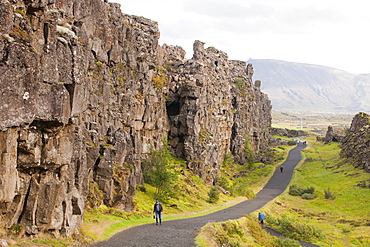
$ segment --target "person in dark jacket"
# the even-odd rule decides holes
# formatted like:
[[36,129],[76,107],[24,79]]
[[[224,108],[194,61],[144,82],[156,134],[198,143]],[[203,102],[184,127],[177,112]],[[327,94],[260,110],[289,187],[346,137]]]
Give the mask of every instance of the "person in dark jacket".
[[158,200],[157,200],[155,204],[154,205],[153,212],[155,213],[156,225],[158,225],[158,221],[160,225],[162,221],[162,214],[163,208],[161,204],[160,204]]

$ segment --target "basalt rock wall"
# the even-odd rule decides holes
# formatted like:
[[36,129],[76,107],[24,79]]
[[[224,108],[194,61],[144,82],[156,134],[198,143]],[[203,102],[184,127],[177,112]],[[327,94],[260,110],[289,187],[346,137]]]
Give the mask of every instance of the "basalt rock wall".
[[246,164],[251,153],[256,154],[256,159],[263,159],[258,152],[267,148],[267,143],[270,138],[271,114],[271,105],[267,96],[260,91],[260,82],[252,83],[253,70],[252,65],[241,61],[232,61],[228,60],[227,54],[212,47],[205,49],[203,42],[197,41],[194,44],[194,54],[192,59],[186,61],[183,57],[184,53],[181,48],[164,46],[168,54],[166,65],[170,78],[169,93],[167,103],[167,110],[170,121],[169,141],[175,155],[184,158],[188,163],[188,167],[192,169],[208,183],[212,184],[219,173],[219,169],[225,154],[231,153],[238,164]]
[[0,196],[1,225],[9,227],[15,224],[23,224],[26,234],[35,234],[41,231],[53,232],[57,235],[71,235],[81,223],[86,204],[95,205],[105,204],[127,210],[133,210],[133,197],[136,184],[143,182],[140,165],[142,157],[152,148],[159,148],[167,134],[168,125],[163,88],[154,87],[152,79],[159,73],[156,69],[161,63],[158,42],[159,34],[157,23],[141,17],[122,15],[119,5],[106,3],[98,0],[83,1],[64,0],[41,1],[1,1],[0,8],[1,35],[0,44],[0,107],[1,111],[0,128],[1,149]]
[[344,137],[341,138],[341,156],[346,158],[352,162],[355,167],[363,168],[368,172],[370,172],[370,115],[362,112],[356,115],[353,119],[350,127]]
[[213,48],[204,49],[204,44],[199,41],[194,42],[194,57],[187,60],[183,49],[176,46],[158,45],[159,32],[157,23],[146,18],[122,14],[119,5],[98,0],[1,0],[0,5],[0,224],[8,228],[20,223],[25,234],[32,235],[41,232],[53,233],[56,237],[73,235],[82,222],[85,206],[98,206],[103,204],[129,211],[134,210],[133,198],[137,184],[142,184],[141,161],[146,158],[151,149],[162,148],[163,140],[168,139],[174,155],[184,158],[191,169],[209,184],[214,182],[225,154],[231,152],[237,162],[243,164],[246,160],[246,146],[256,154],[267,145],[271,120],[271,106],[267,96],[260,91],[259,82],[252,84],[253,68],[241,61],[229,61],[226,53]]

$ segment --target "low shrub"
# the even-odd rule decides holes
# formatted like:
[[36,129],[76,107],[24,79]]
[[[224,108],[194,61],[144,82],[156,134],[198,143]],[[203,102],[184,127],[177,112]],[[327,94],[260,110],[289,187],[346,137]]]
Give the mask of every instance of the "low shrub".
[[359,187],[364,188],[370,188],[370,182],[368,185],[366,181],[362,181],[359,185]]
[[137,185],[137,189],[141,191],[142,192],[146,193],[147,191],[144,185],[139,185],[141,184]]
[[328,190],[324,190],[325,198],[325,199],[329,199],[334,200],[336,198],[334,194],[330,191],[330,188],[326,189]]
[[311,158],[313,157],[309,157],[305,159],[305,162],[313,162],[317,159]]
[[296,142],[294,141],[288,141],[288,145],[291,146],[297,145],[296,144]]
[[216,203],[219,199],[220,192],[216,186],[213,186],[210,190],[208,194],[209,198],[208,201],[210,203]]
[[296,196],[300,196],[304,199],[310,200],[313,199],[317,198],[317,194],[314,194],[315,189],[314,188],[314,187],[305,188],[301,188],[296,185],[293,185],[289,187],[289,195]]
[[317,198],[319,196],[316,194],[305,193],[301,196],[303,199],[310,200]]
[[284,215],[283,217],[279,218],[274,218],[273,216],[269,215],[270,216],[266,217],[266,222],[277,231],[284,235],[285,235],[291,238],[300,240],[305,241],[312,241],[312,239],[320,239],[324,238],[324,235],[322,234],[322,230],[318,229],[312,225],[310,225],[306,223],[292,218],[288,218],[288,217]]
[[295,240],[288,238],[276,238],[274,241],[274,246],[277,247],[299,247],[301,246],[299,242]]
[[290,185],[289,191],[289,195],[296,196],[302,196],[300,195],[304,194],[303,189],[296,186],[297,185],[292,185],[291,187]]

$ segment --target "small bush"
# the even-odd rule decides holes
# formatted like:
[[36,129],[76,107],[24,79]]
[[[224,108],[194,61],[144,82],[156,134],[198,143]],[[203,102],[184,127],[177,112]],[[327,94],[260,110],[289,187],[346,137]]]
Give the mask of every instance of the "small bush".
[[241,78],[236,78],[234,81],[234,83],[239,89],[240,90],[246,89],[246,83],[244,79],[244,78],[239,77]]
[[316,194],[305,193],[301,196],[303,199],[310,200],[317,198],[319,196]]
[[157,88],[163,88],[165,84],[169,81],[168,77],[164,75],[158,75],[152,78],[153,84],[154,87]]
[[313,194],[315,190],[313,187],[308,187],[310,188],[307,188],[303,190],[305,195],[305,193],[309,194]]
[[273,216],[269,215],[270,216],[266,218],[267,223],[277,231],[284,235],[288,236],[291,238],[300,240],[305,241],[312,241],[312,239],[320,239],[324,238],[324,235],[322,234],[322,230],[316,228],[315,226],[307,224],[304,222],[291,218],[284,216],[281,218],[274,218]]
[[241,247],[241,244],[238,242],[230,242],[229,245],[231,247]]
[[359,185],[359,187],[364,188],[370,188],[370,182],[368,185],[366,181],[362,181]]
[[300,196],[304,193],[302,188],[297,187],[296,185],[292,185],[291,187],[290,185],[289,191],[289,195],[296,196]]
[[142,192],[146,193],[147,191],[144,185],[137,185],[137,189]]
[[12,225],[10,229],[13,234],[17,234],[22,230],[22,226],[23,225],[16,223]]
[[296,142],[294,141],[288,141],[288,145],[291,146],[297,145],[296,144]]
[[289,195],[296,196],[300,196],[304,199],[310,200],[313,199],[317,198],[317,194],[314,194],[315,189],[313,187],[305,188],[300,188],[296,185],[293,185],[289,187]]
[[219,196],[220,192],[216,186],[213,186],[210,190],[208,194],[209,197],[208,202],[211,203],[215,203],[219,200]]
[[328,190],[324,190],[325,198],[325,199],[329,199],[334,200],[336,198],[334,194],[330,191],[330,188],[326,189]]
[[151,150],[148,159],[145,159],[142,165],[143,177],[145,182],[151,185],[156,188],[155,198],[165,202],[170,198],[175,198],[179,194],[179,190],[178,186],[176,186],[178,179],[179,172],[176,168],[176,164],[174,162],[171,151],[169,149],[169,144],[164,140],[162,149],[155,150]]
[[288,238],[276,238],[274,242],[274,246],[279,247],[299,247],[301,246],[298,241]]

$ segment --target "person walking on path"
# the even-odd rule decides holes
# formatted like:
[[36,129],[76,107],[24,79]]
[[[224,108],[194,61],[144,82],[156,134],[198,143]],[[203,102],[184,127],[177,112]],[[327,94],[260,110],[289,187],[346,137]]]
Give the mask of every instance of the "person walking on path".
[[262,212],[259,212],[258,215],[258,219],[260,222],[263,227],[265,216]]
[[283,172],[283,166],[280,166],[280,170],[282,174]]
[[156,225],[158,225],[158,221],[160,225],[162,221],[162,214],[163,208],[161,204],[158,200],[157,200],[155,204],[154,205],[153,211],[155,214]]
[[[301,155],[300,151],[307,145],[299,144],[289,152],[287,159],[283,164],[284,168],[284,172],[279,174],[278,168],[271,178],[262,190],[258,192],[255,199],[246,200],[226,209],[202,216],[185,219],[172,220],[166,221],[166,223],[157,230],[153,230],[153,225],[149,224],[133,227],[116,234],[109,239],[89,245],[89,247],[151,247],[155,246],[168,247],[196,247],[195,238],[199,229],[209,222],[221,222],[229,220],[238,219],[244,215],[249,214],[259,209],[279,195],[285,190],[291,180],[294,169],[301,159]],[[300,245],[305,246],[311,246],[320,247],[316,245]],[[265,218],[269,217],[265,215]]]

